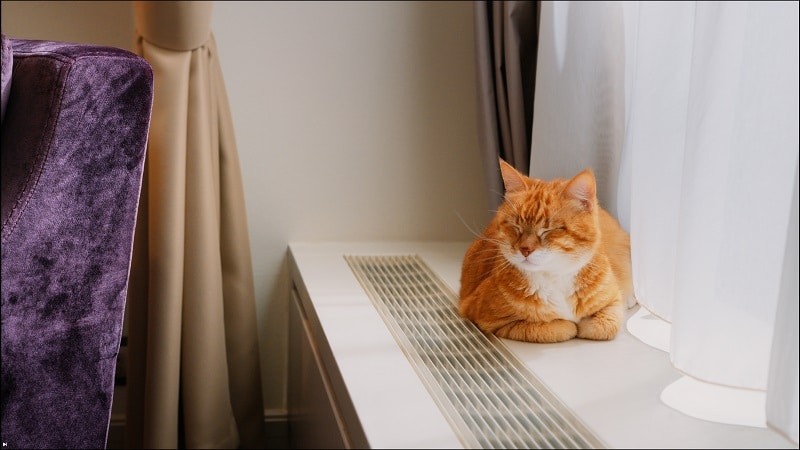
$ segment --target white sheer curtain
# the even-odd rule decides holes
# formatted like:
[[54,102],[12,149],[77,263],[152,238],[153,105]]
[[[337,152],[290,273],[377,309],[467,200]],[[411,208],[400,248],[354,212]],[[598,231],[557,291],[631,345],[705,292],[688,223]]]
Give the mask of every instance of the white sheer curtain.
[[[541,43],[549,32],[553,48],[540,48],[531,167],[532,176],[570,176],[592,162],[601,173],[597,181],[612,184],[617,190],[599,198],[631,231],[634,282],[638,301],[646,310],[664,320],[671,335],[664,343],[675,368],[694,379],[736,389],[750,400],[743,402],[769,425],[798,444],[798,265],[797,261],[798,93],[798,2],[557,2],[542,6]],[[664,401],[677,390],[687,387],[683,385],[665,388]],[[540,98],[540,92],[549,92],[553,99]],[[689,406],[707,403],[694,400]]]

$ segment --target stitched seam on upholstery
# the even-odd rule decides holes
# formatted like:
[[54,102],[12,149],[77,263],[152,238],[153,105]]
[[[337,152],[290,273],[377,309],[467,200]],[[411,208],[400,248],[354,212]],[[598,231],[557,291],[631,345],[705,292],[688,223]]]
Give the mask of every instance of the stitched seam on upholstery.
[[[32,52],[20,51],[19,53],[15,52],[13,56],[25,57],[48,56],[61,60],[70,61],[70,60],[74,61],[85,57],[98,56],[102,56],[115,57],[120,56],[120,52],[111,52],[99,50],[101,51],[83,52],[79,55],[74,56],[66,55],[62,53],[48,51]],[[128,50],[119,49],[126,52]]]
[[[15,204],[2,228],[3,232],[2,239],[0,243],[4,244],[13,233],[28,204],[38,191],[39,185],[39,181],[46,167],[47,162],[52,151],[52,146],[58,124],[58,118],[62,109],[65,95],[62,95],[57,107],[53,108],[48,117],[48,124],[52,122],[53,127],[46,145],[46,149],[41,157],[41,164],[34,163],[32,168],[27,177],[23,188],[15,202]],[[60,80],[65,91],[66,81],[73,67],[73,63],[69,63],[68,65],[60,70]],[[54,89],[52,96],[59,92],[59,89]],[[30,185],[30,190],[29,195],[25,195]],[[43,141],[47,136],[42,136]]]
[[[24,187],[15,202],[14,206],[2,226],[2,235],[0,243],[5,243],[15,230],[17,224],[21,218],[30,200],[38,192],[40,178],[46,168],[46,164],[52,151],[52,145],[58,125],[58,120],[55,121],[46,149],[41,159],[41,165],[34,164],[26,180]],[[116,59],[129,60],[129,55],[99,50],[101,51],[86,52],[76,56],[69,56],[55,52],[21,52],[14,55],[24,59],[37,56],[46,56],[61,61],[67,65],[60,70],[60,80],[65,88],[66,80],[76,63],[82,59],[99,56],[104,56]],[[58,118],[63,106],[64,96],[48,117],[48,123]],[[29,195],[25,195],[32,183]],[[55,89],[54,94],[59,91]],[[36,179],[32,181],[32,176]]]

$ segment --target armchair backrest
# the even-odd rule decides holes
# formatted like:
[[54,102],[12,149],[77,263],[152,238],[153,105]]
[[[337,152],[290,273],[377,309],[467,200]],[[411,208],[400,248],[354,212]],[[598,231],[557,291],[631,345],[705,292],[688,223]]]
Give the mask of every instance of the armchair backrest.
[[2,226],[2,443],[11,448],[103,448],[106,444],[114,386],[114,372],[121,339],[135,222],[141,186],[153,94],[152,67],[137,55],[121,49],[83,44],[10,39],[2,45],[13,53],[10,88],[2,120],[1,210]]

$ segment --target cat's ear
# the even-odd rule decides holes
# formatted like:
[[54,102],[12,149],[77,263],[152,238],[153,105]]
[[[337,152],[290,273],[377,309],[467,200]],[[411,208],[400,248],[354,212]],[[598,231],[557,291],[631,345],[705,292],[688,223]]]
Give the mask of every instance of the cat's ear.
[[514,167],[507,163],[501,158],[499,158],[500,167],[506,193],[513,192],[526,189],[529,186],[525,176],[516,170]]
[[596,183],[595,178],[591,169],[586,169],[570,180],[565,189],[563,194],[566,198],[578,201],[584,211],[592,211],[596,202]]

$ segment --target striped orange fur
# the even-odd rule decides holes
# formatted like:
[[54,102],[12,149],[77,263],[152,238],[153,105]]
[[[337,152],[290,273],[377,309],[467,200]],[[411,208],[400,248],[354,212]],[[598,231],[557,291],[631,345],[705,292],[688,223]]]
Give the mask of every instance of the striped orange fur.
[[488,226],[467,251],[462,265],[459,312],[485,332],[493,333],[500,337],[529,342],[560,342],[576,337],[595,340],[609,340],[615,337],[621,325],[625,310],[633,299],[631,280],[629,236],[613,217],[599,206],[596,196],[596,184],[592,169],[586,169],[571,179],[539,180],[526,177],[504,161],[499,160],[505,188],[505,199]]

